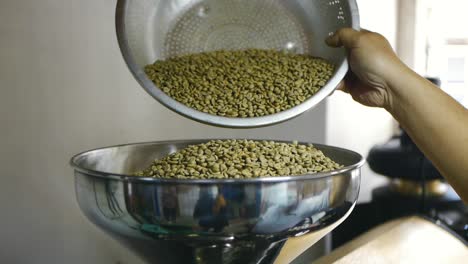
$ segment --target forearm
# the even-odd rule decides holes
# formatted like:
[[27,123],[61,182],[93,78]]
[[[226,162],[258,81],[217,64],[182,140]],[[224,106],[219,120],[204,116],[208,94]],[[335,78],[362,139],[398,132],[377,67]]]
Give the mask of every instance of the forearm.
[[464,201],[468,204],[468,111],[453,99],[431,83],[407,68],[400,68],[391,73],[395,76],[389,76],[389,83],[391,95],[390,104],[387,109],[398,121],[425,155],[430,159],[440,172],[454,188]]

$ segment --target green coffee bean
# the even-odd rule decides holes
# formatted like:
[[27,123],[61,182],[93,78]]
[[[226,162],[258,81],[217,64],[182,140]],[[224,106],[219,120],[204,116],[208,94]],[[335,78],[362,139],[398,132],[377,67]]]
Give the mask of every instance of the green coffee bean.
[[289,53],[272,50],[247,49],[245,50],[204,52],[172,58],[163,61],[159,60],[154,63],[145,67],[145,71],[148,77],[165,93],[176,100],[194,109],[215,115],[231,117],[257,117],[280,112],[300,104],[312,96],[327,83],[334,71],[334,66],[325,60],[306,55]]
[[155,160],[147,169],[134,174],[140,176],[167,178],[196,179],[241,178],[285,176],[305,174],[309,174],[337,169],[341,166],[327,157],[319,150],[312,145],[303,145],[295,141],[289,144],[271,141],[237,140],[213,140],[203,144],[193,145],[172,154],[159,160]]

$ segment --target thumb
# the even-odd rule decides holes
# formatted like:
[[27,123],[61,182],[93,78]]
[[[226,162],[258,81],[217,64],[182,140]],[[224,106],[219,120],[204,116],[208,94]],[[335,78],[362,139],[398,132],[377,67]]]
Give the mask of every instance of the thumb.
[[355,30],[351,28],[343,28],[334,33],[334,34],[326,39],[327,46],[328,45],[332,47],[339,47],[344,46],[347,48],[353,48],[355,45],[355,43],[358,38],[360,34],[360,32]]

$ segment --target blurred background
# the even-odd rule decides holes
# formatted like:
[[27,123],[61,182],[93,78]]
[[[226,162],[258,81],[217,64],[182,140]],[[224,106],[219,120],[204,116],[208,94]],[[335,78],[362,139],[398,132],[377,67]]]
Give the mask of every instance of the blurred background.
[[[89,223],[81,213],[75,200],[72,171],[68,164],[69,158],[78,152],[97,147],[131,142],[178,139],[226,137],[249,138],[294,139],[328,144],[352,149],[366,156],[373,145],[385,142],[398,131],[396,122],[384,110],[364,107],[353,102],[348,95],[338,92],[313,110],[291,121],[276,126],[257,129],[239,130],[222,129],[200,124],[180,116],[165,108],[145,93],[127,69],[118,49],[114,26],[115,0],[98,1],[94,0],[1,0],[0,5],[0,172],[2,179],[0,186],[0,260],[4,263],[142,263],[139,259]],[[428,0],[358,0],[362,27],[378,32],[386,36],[402,60],[423,76],[440,77],[442,88],[462,103],[468,105],[468,33],[466,29],[468,4],[465,0],[432,1]],[[385,183],[388,179],[373,172],[366,166],[363,170],[362,186],[359,201],[363,203],[370,200],[372,189]]]

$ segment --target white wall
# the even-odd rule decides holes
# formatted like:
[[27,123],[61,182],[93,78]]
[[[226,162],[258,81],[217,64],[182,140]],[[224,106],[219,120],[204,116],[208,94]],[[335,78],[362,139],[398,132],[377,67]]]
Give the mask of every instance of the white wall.
[[190,121],[162,107],[141,89],[126,68],[119,52],[114,31],[114,17],[115,1],[85,0],[1,0],[0,7],[0,177],[0,263],[141,263],[136,258],[89,223],[81,214],[75,201],[72,172],[67,163],[71,155],[90,148],[136,141],[216,137],[252,137],[293,139],[325,142],[325,104],[292,121],[277,126],[253,130],[230,130],[211,127]]
[[[327,144],[334,145],[354,150],[366,156],[372,146],[378,143],[382,143],[389,139],[392,134],[393,128],[393,118],[388,113],[381,109],[366,107],[354,102],[350,95],[340,92],[336,92],[328,99],[327,118]],[[397,16],[397,0],[357,0],[361,18],[361,27],[373,31],[381,33],[389,40],[394,48],[396,44]],[[383,184],[386,180],[372,172],[366,164],[363,169],[362,176],[361,190],[359,200],[360,202],[369,201],[371,196],[371,190],[377,186]]]

